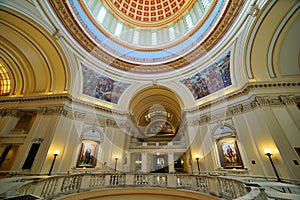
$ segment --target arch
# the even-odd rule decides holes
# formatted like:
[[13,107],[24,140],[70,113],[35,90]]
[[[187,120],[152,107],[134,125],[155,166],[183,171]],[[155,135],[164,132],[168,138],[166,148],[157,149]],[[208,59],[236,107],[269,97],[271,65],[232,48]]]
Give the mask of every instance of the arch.
[[[253,24],[250,33],[252,34],[248,36],[248,41],[246,45],[246,66],[249,78],[258,81],[269,81],[274,78],[280,78],[277,73],[280,72],[280,66],[274,65],[274,59],[278,59],[279,49],[281,49],[283,41],[287,39],[286,38],[287,34],[281,34],[286,31],[285,29],[291,25],[287,26],[291,20],[293,15],[298,12],[299,5],[300,5],[298,1],[271,1],[262,7],[262,11]],[[292,51],[296,50],[295,49],[285,49],[288,51],[283,53],[287,55],[291,52],[290,56],[296,54]],[[298,63],[298,54],[291,59]]]
[[216,157],[220,160],[219,164],[220,164],[222,168],[226,169],[239,168],[244,168],[244,165],[242,160],[240,151],[238,146],[237,135],[235,127],[231,124],[227,123],[223,123],[219,122],[212,130],[212,137],[215,141],[215,142],[217,153]]
[[15,77],[13,78],[14,84],[17,88],[13,91],[18,95],[47,94],[54,94],[65,93],[69,86],[69,69],[65,55],[62,50],[55,37],[52,36],[49,31],[44,29],[35,21],[15,11],[5,8],[0,11],[1,29],[1,34],[0,43],[3,49],[0,52],[0,58],[5,61],[7,65],[13,73]]
[[217,140],[228,137],[233,137],[235,138],[237,134],[236,131],[236,130],[233,125],[226,123],[223,124],[219,123],[212,129],[212,135],[213,139]]
[[96,126],[96,124],[85,124],[81,132],[81,137],[80,135],[81,140],[89,140],[94,141],[98,143],[103,142],[104,138],[104,136],[103,132],[99,126]]
[[[129,110],[130,115],[131,115],[136,123],[141,126],[147,126],[151,120],[147,120],[148,114],[150,118],[160,115],[164,115],[164,118],[168,119],[176,128],[179,126],[181,117],[181,103],[176,94],[167,88],[160,86],[151,86],[145,89],[138,92],[132,99],[130,103]],[[151,117],[151,113],[154,115]]]

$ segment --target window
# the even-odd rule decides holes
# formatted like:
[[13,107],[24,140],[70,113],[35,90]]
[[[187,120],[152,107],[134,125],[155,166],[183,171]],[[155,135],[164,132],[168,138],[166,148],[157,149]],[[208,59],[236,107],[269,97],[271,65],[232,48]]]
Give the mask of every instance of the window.
[[152,41],[152,45],[157,45],[157,33],[155,32],[154,31],[151,35]]
[[31,127],[34,117],[34,115],[32,114],[23,114],[25,115],[21,116],[18,122],[15,127],[16,130],[23,130],[27,132]]
[[139,42],[139,31],[137,31],[135,30],[133,34],[133,42],[134,44],[138,44]]
[[36,156],[39,148],[40,146],[40,144],[39,143],[36,143],[32,144],[32,145],[30,149],[26,159],[22,167],[22,169],[31,169],[32,166]]
[[169,30],[169,36],[171,41],[175,39],[175,31],[174,27],[171,27],[167,30]]
[[207,0],[202,0],[202,4],[205,10],[207,10],[208,6],[209,8],[210,2]]
[[3,65],[4,64],[0,63],[0,95],[8,95],[10,92],[11,88],[11,84],[10,79],[8,73],[6,69]]
[[190,30],[193,26],[193,22],[191,17],[189,13],[185,18],[186,25],[188,30]]
[[113,33],[117,36],[121,36],[120,35],[122,31],[123,25],[122,24],[118,22],[116,26],[115,32]]
[[103,7],[102,6],[98,14],[97,19],[98,19],[100,23],[104,23],[103,22],[107,13],[106,9]]

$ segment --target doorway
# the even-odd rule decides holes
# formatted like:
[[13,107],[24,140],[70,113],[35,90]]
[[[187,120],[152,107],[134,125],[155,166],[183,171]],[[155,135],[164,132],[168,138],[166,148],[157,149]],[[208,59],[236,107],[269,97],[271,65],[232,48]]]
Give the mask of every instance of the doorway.
[[1,147],[4,149],[4,150],[1,155],[0,160],[0,170],[10,170],[12,166],[17,155],[17,152],[19,148],[19,145],[5,145]]
[[174,169],[176,173],[183,173],[187,172],[186,159],[186,153],[176,153],[174,156],[175,160],[174,158]]
[[168,163],[168,155],[166,154],[160,154],[162,155],[158,154],[160,155],[153,155],[151,165],[151,172],[154,173],[167,173],[169,172]]

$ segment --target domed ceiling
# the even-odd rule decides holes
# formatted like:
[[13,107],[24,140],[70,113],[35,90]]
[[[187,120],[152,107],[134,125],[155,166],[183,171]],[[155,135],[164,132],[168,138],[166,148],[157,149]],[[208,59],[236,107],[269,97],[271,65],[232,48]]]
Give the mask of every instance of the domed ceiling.
[[[168,18],[174,18],[173,16],[180,11],[184,11],[183,6],[187,4],[187,2],[191,2],[193,1],[177,0],[114,0],[112,1],[107,1],[108,5],[113,4],[113,6],[109,6],[113,9],[116,8],[120,12],[116,12],[122,17],[123,13],[131,18],[135,21],[139,21],[140,23],[135,22],[133,23],[140,24],[144,23],[153,27],[154,22],[165,20]],[[152,22],[150,23],[145,23],[146,22]]]
[[74,0],[68,1],[50,1],[54,10],[68,31],[87,52],[99,60],[99,68],[106,69],[109,67],[119,73],[123,71],[139,74],[164,74],[178,69],[189,70],[190,66],[217,45],[230,27],[238,15],[245,1],[236,0],[230,1],[220,0],[216,1],[212,0],[113,0],[106,1],[98,0],[86,0],[84,1]]

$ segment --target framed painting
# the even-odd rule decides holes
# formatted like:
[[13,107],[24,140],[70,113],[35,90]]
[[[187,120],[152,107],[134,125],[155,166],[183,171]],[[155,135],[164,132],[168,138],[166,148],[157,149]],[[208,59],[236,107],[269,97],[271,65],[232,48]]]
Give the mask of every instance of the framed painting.
[[97,143],[90,141],[84,141],[81,146],[81,148],[79,154],[77,165],[77,167],[95,167],[96,163],[96,155]]
[[221,163],[222,167],[226,169],[239,168],[243,168],[243,165],[240,154],[237,144],[235,140],[221,140],[220,142],[219,140],[220,155]]

